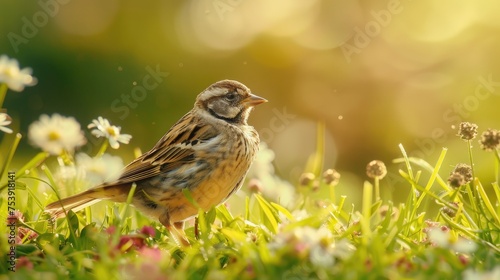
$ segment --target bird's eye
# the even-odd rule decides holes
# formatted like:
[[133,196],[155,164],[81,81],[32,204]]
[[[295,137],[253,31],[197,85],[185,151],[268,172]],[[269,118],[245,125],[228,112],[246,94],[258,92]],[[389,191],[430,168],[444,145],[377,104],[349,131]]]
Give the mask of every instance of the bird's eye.
[[233,101],[237,98],[237,94],[234,92],[229,92],[225,95],[225,99],[228,101]]

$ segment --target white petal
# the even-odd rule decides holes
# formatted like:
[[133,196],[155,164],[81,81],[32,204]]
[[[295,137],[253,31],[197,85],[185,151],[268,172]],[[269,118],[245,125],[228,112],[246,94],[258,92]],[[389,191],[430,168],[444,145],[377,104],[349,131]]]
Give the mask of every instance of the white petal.
[[9,134],[13,132],[13,130],[9,128],[1,126],[0,127],[0,131],[4,131],[5,133],[9,133]]
[[114,149],[118,149],[120,145],[115,139],[111,138],[109,138],[109,142],[111,147]]
[[469,240],[463,239],[459,239],[453,244],[453,248],[456,252],[469,254],[475,252],[477,248],[477,244]]
[[440,247],[444,247],[444,248],[448,247],[449,243],[449,233],[447,232],[443,232],[441,229],[437,228],[433,228],[429,230],[428,235],[430,241]]
[[131,140],[132,136],[128,134],[122,134],[117,137],[117,141],[118,141],[125,144],[129,144],[130,140]]

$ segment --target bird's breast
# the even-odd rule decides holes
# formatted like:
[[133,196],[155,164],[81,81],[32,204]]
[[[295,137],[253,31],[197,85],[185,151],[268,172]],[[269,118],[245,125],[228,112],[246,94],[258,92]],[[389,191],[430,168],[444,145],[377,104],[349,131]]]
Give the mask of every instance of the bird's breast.
[[[181,189],[187,189],[195,201],[197,205],[206,211],[224,201],[240,187],[258,149],[258,137],[250,131],[245,131],[239,130],[233,131],[227,135],[220,135],[203,143],[204,147],[199,149],[195,147],[195,161],[180,167],[176,170],[168,172],[171,174],[164,174],[162,185],[166,193],[175,189],[176,195],[172,195],[168,201],[164,201],[163,205],[170,209],[170,214],[173,221],[183,220],[197,214],[198,208],[186,199]],[[247,136],[251,133],[252,137]]]

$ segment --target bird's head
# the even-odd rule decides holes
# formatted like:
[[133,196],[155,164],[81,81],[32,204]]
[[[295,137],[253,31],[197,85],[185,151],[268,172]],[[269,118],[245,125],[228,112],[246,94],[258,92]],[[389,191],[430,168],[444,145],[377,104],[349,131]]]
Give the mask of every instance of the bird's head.
[[213,84],[199,94],[196,100],[195,107],[206,111],[213,117],[235,124],[246,124],[249,115],[254,106],[267,102],[267,100],[251,93],[250,89],[241,83],[233,80],[223,80]]

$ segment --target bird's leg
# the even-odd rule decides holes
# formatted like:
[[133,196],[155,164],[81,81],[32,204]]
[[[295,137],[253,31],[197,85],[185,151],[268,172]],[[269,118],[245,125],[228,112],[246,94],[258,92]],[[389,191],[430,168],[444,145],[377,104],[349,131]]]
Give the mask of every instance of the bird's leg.
[[190,244],[184,231],[184,223],[183,221],[171,223],[170,218],[168,212],[163,213],[165,214],[160,215],[159,220],[167,229],[178,245],[185,246],[190,246]]
[[189,246],[190,244],[186,234],[184,230],[184,221],[179,221],[181,222],[174,222],[173,225],[175,228],[176,233],[177,231],[177,236],[184,247],[185,246]]
[[175,239],[177,239],[177,243],[183,246],[190,246],[189,240],[188,239],[184,230],[184,222],[182,221],[180,222],[175,222],[166,227],[174,236],[175,234]]

